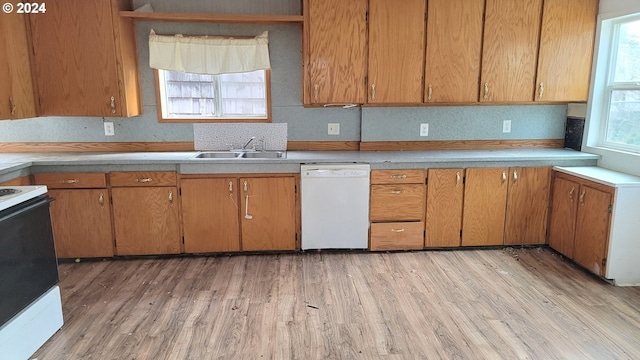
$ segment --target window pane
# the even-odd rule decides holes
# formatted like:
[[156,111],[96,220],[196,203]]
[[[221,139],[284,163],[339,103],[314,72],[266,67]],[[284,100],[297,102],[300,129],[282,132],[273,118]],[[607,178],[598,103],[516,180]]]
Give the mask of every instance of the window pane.
[[267,115],[266,108],[266,95],[265,72],[264,70],[245,73],[223,74],[219,75],[221,89],[222,107],[222,111],[223,115],[235,116],[264,117]]
[[619,28],[618,43],[616,58],[615,69],[614,82],[640,82],[640,51],[640,20],[636,21],[620,24]]
[[165,104],[167,117],[176,117],[185,116],[190,117],[195,116],[199,117],[214,116],[215,112],[215,95],[214,86],[215,76],[211,75],[193,74],[174,71],[169,71],[159,70],[164,72],[165,86]]
[[611,103],[609,111],[609,117],[607,127],[606,141],[620,144],[640,146],[640,90],[613,90],[611,94]]

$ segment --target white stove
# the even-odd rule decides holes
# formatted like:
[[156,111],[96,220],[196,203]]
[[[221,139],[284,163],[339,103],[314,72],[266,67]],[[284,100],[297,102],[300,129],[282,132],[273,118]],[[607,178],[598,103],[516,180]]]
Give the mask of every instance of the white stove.
[[47,186],[0,186],[0,211],[4,210],[11,207],[34,198],[47,193]]

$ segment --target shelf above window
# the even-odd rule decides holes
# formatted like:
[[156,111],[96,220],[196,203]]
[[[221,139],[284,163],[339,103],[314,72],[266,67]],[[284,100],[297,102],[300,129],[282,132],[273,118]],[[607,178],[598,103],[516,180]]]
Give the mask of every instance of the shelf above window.
[[148,12],[120,11],[120,16],[138,21],[153,21],[176,22],[196,22],[250,24],[303,24],[303,15],[242,15],[189,13],[159,12]]

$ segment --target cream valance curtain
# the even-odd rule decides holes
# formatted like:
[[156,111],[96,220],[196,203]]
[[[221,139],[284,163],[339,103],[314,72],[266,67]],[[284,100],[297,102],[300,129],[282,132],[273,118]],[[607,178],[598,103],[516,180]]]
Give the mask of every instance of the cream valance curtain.
[[216,36],[209,36],[157,35],[152,29],[149,36],[150,68],[204,74],[216,74],[246,72],[269,69],[270,65],[268,47],[268,31],[253,38],[232,38]]

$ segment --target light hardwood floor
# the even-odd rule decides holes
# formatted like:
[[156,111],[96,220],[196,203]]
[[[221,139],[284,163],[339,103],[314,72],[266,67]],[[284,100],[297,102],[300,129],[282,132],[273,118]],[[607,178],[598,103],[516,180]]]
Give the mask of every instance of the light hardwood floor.
[[339,253],[317,252],[297,254],[253,255],[100,261],[60,264],[60,270],[65,326],[32,357],[41,360],[62,359],[488,359],[640,359],[640,288],[618,288],[592,277],[547,248],[435,251],[396,253]]

